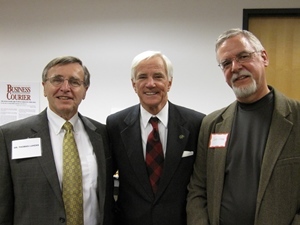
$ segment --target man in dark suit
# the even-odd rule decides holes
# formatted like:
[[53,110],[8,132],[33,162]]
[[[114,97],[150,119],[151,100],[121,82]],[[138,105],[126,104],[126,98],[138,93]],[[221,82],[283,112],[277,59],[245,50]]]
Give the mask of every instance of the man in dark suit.
[[300,225],[300,219],[300,119],[300,102],[288,98],[272,87],[267,85],[265,70],[269,63],[266,51],[258,39],[249,31],[237,29],[232,29],[223,33],[218,39],[216,45],[216,52],[219,65],[223,71],[226,81],[233,90],[237,100],[225,108],[216,111],[206,116],[202,124],[199,137],[198,152],[192,177],[189,186],[187,209],[188,225]]
[[[25,119],[6,124],[0,127],[0,184],[0,224],[19,225],[47,225],[62,224],[75,225],[71,221],[72,215],[67,214],[65,198],[63,198],[64,177],[63,142],[65,130],[61,128],[67,120],[73,125],[73,131],[79,155],[78,165],[80,169],[79,175],[82,182],[80,195],[83,201],[80,212],[81,220],[78,224],[111,225],[112,191],[112,168],[111,155],[108,144],[108,139],[105,126],[78,113],[79,104],[84,99],[90,83],[90,74],[79,58],[68,56],[56,58],[49,62],[45,68],[42,75],[44,94],[48,98],[49,107],[39,114]],[[71,203],[71,208],[79,205]],[[22,152],[16,151],[22,148]]]
[[[168,93],[172,84],[172,65],[168,58],[159,52],[153,51],[146,51],[136,56],[133,60],[131,74],[132,85],[140,100],[140,104],[133,106],[109,116],[107,119],[107,127],[116,167],[115,169],[119,171],[119,192],[116,211],[119,225],[186,225],[186,214],[185,210],[186,204],[187,185],[191,174],[197,145],[197,138],[201,123],[204,114],[182,107],[175,105],[168,101]],[[159,135],[156,139],[160,139],[162,148],[162,167],[160,166],[162,173],[158,178],[157,190],[153,188],[149,181],[149,177],[151,173],[147,168],[148,161],[147,138],[152,129],[151,123],[147,123],[151,117],[155,117],[159,119],[158,126]]]

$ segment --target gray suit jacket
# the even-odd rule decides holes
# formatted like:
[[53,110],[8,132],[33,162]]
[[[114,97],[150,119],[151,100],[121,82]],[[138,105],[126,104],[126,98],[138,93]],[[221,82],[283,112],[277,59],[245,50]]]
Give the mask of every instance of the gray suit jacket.
[[[270,128],[262,163],[261,169],[259,186],[256,204],[255,225],[277,225],[300,224],[300,135],[300,103],[294,100],[287,98],[280,93],[274,90],[275,104]],[[189,186],[188,202],[187,207],[188,225],[218,225],[224,178],[227,147],[221,148],[208,148],[211,133],[230,133],[236,108],[236,101],[225,108],[217,111],[207,116],[203,121],[202,127],[200,132],[198,146],[198,154],[196,159],[194,171]]]
[[[57,174],[52,150],[47,117],[46,110],[40,113],[40,114],[21,120],[4,125],[0,127],[0,212],[0,225],[50,225],[65,223],[65,214],[61,191]],[[97,159],[98,167],[98,194],[101,219],[101,225],[107,225],[111,224],[111,216],[113,182],[112,179],[112,165],[105,126],[91,119],[79,115],[89,136],[91,142]],[[30,158],[11,160],[12,141],[21,139],[41,137],[42,152],[42,156]]]
[[185,209],[186,203],[187,187],[192,171],[195,155],[187,157],[182,157],[184,151],[191,151],[196,153],[197,139],[202,119],[204,115],[198,112],[178,106],[169,103],[169,113],[167,146],[163,174],[161,178],[159,188],[156,196],[153,195],[146,168],[143,152],[140,127],[140,106],[139,104],[112,115],[107,118],[107,127],[112,148],[113,156],[116,167],[119,171],[120,182],[118,199],[117,204],[117,216],[119,224],[124,225],[186,225],[186,216]]

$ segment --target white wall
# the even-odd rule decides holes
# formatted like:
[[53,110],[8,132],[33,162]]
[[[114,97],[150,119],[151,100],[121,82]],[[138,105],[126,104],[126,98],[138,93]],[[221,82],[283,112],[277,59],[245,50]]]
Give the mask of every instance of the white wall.
[[[79,57],[90,70],[92,83],[85,99],[78,110],[83,114],[105,123],[106,117],[115,109],[121,109],[137,103],[138,99],[131,86],[130,77],[130,64],[135,55],[145,50],[160,50],[169,57],[174,66],[174,75],[173,86],[169,94],[170,101],[205,113],[209,113],[228,104],[234,100],[234,95],[224,81],[223,75],[215,60],[214,45],[215,40],[220,33],[230,28],[242,27],[242,16],[244,8],[300,8],[300,0],[151,0],[53,0],[49,1],[33,0],[0,0],[0,81],[41,81],[41,73],[45,65],[54,58],[63,55],[73,55]],[[41,111],[47,106],[47,100],[43,96],[43,91],[41,87]]]

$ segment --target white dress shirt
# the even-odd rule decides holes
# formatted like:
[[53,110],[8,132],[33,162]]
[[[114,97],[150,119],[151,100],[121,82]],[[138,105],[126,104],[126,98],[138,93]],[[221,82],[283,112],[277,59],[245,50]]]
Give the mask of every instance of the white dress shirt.
[[165,106],[163,108],[157,115],[153,115],[151,114],[147,111],[140,105],[140,112],[141,110],[140,117],[140,122],[141,130],[142,142],[144,158],[146,158],[146,146],[148,137],[150,133],[153,129],[152,125],[149,122],[150,118],[156,116],[159,120],[158,127],[160,138],[162,145],[164,155],[165,157],[166,151],[167,140],[168,126],[168,118],[169,106],[169,102],[167,102]]
[[[97,193],[97,178],[98,174],[97,165],[97,161],[89,138],[85,130],[82,122],[79,118],[77,112],[69,121],[73,126],[74,136],[78,150],[81,163],[82,172],[83,194],[84,224],[93,225],[99,224],[99,211]],[[65,130],[61,128],[66,121],[55,113],[49,108],[47,108],[47,115],[49,123],[49,128],[50,134],[53,153],[61,189],[62,187],[63,161],[63,151],[62,146]]]

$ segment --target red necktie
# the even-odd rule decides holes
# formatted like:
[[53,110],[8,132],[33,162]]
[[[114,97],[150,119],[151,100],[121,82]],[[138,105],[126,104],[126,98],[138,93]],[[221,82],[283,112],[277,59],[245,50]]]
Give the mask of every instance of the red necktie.
[[146,148],[146,164],[150,182],[152,187],[153,193],[156,193],[163,168],[164,156],[158,130],[158,118],[154,117],[153,117],[148,121],[152,124],[153,129],[149,135],[148,138]]

